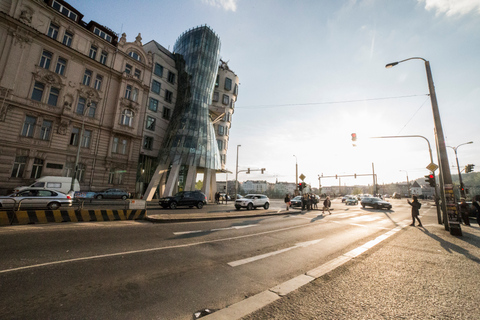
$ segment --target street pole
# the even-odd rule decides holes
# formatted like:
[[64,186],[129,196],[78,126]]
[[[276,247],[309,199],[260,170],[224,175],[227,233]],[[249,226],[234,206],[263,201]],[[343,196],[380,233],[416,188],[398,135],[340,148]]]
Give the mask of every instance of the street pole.
[[444,215],[444,222],[445,230],[449,230],[451,234],[461,236],[462,234],[455,196],[454,197],[452,180],[446,149],[444,136],[434,85],[429,61],[420,57],[414,57],[403,60],[387,64],[385,67],[390,68],[402,62],[415,59],[424,61],[425,65],[430,96],[434,121],[435,134],[437,145],[437,155],[440,168],[440,178],[442,202],[442,207]]
[[294,154],[293,156],[295,157],[296,161],[296,180],[295,195],[297,194],[298,190],[298,165],[297,158]]
[[402,171],[406,172],[407,184],[407,192],[409,197],[411,196],[410,187],[408,173],[406,170],[399,170]]
[[372,163],[372,167],[373,183],[373,195],[375,198],[376,194],[376,180],[374,168],[374,163]]
[[461,171],[459,165],[458,157],[457,155],[457,151],[458,147],[466,144],[470,144],[474,142],[472,141],[465,143],[459,145],[455,147],[447,146],[448,147],[453,149],[455,154],[456,161],[458,172],[460,188],[460,196],[466,199],[466,195],[461,175]]
[[237,145],[237,149],[236,164],[236,171],[235,188],[235,193],[234,197],[235,201],[237,199],[238,189],[238,161],[239,147],[241,147],[241,145]]
[[85,115],[91,104],[89,99],[88,101],[87,99],[87,105],[82,115],[82,122],[80,134],[78,142],[78,144],[75,162],[73,175],[72,176],[71,184],[70,188],[70,192],[74,192],[74,185],[78,170],[78,165],[80,154],[81,144],[83,139],[84,131]]

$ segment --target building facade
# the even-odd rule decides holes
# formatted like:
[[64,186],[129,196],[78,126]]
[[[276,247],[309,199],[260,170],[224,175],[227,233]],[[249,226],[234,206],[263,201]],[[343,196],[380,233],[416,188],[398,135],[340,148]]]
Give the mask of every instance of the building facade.
[[28,1],[0,1],[0,117],[0,169],[1,193],[5,194],[17,186],[27,184],[44,175],[77,177],[83,190],[98,190],[110,187],[118,187],[133,193],[136,184],[138,157],[142,144],[142,114],[148,98],[152,66],[152,57],[143,50],[140,34],[134,42],[127,42],[125,33],[119,40],[114,32],[94,21],[84,22],[82,14],[63,0]]
[[162,193],[168,195],[180,190],[195,190],[197,173],[203,174],[203,185],[202,190],[212,202],[216,189],[216,173],[221,170],[220,155],[214,128],[209,109],[213,95],[220,57],[220,39],[208,26],[202,26],[187,31],[178,38],[174,46],[175,61],[178,74],[177,101],[158,158],[159,164],[156,169],[145,194],[145,199],[152,199],[158,187],[163,187]]
[[[228,135],[238,91],[238,78],[220,58],[220,40],[212,30],[205,26],[189,30],[178,38],[173,54],[154,40],[143,45],[140,33],[132,43],[96,21],[84,22],[84,15],[64,0],[0,0],[0,159],[0,194],[7,194],[16,187],[29,184],[39,177],[48,175],[78,178],[82,191],[95,191],[113,187],[123,189],[139,197],[145,194],[160,164],[166,174],[150,189],[149,194],[170,195],[178,191],[195,189],[197,174],[203,174],[203,191],[210,195],[216,191],[215,174],[225,170]],[[221,97],[212,104],[212,97]]]
[[220,156],[222,172],[226,170],[226,160],[229,139],[229,135],[236,101],[237,101],[239,80],[238,76],[229,68],[227,63],[221,60],[220,63],[215,83],[215,87],[212,98],[212,102],[210,106],[210,112],[214,127],[217,139],[218,148]]

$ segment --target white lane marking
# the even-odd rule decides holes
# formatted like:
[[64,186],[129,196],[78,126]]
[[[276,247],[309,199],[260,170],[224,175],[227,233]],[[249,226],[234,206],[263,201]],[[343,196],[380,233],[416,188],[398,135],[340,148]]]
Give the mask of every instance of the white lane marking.
[[231,262],[227,264],[233,267],[234,267],[252,262],[283,253],[293,249],[305,247],[312,245],[313,245],[319,242],[324,239],[319,239],[315,240],[298,243],[294,246],[287,248],[268,253],[251,257],[249,258],[239,260]]
[[221,242],[235,240],[273,233],[296,229],[305,227],[310,225],[298,225],[274,230],[261,232],[253,234],[239,236],[220,239],[178,245],[146,249],[129,251],[94,256],[77,258],[44,263],[8,269],[0,270],[0,274],[5,273],[35,268],[54,265],[63,264],[72,262],[94,260],[96,259],[127,255],[140,253],[160,251],[164,250],[182,248],[190,247],[204,244]]
[[247,228],[251,227],[258,226],[258,224],[251,224],[253,225],[235,226],[224,228],[220,228],[205,230],[183,231],[185,232],[175,232],[172,234],[176,235],[180,235],[198,233],[202,233],[216,231],[221,231],[235,229],[235,230]]

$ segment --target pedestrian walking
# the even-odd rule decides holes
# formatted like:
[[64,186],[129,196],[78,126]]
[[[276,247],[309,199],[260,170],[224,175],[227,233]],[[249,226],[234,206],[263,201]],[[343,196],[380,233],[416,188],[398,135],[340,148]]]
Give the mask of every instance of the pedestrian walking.
[[331,216],[331,213],[330,209],[331,203],[330,198],[331,197],[327,196],[323,203],[323,209],[322,214],[326,212],[324,211],[327,210]]
[[219,192],[216,192],[215,195],[215,203],[218,204],[219,204],[220,195]]
[[413,195],[415,196],[412,196],[413,201],[411,202],[407,199],[408,204],[411,205],[412,209],[411,211],[412,215],[412,222],[411,226],[415,226],[415,219],[419,220],[418,221],[418,226],[422,227],[422,225],[421,221],[418,216],[419,216],[419,210],[421,206],[421,204],[418,200],[417,196]]
[[285,199],[284,197],[284,201],[286,205],[286,210],[289,211],[289,208],[291,204],[291,200],[289,194],[286,194]]
[[476,216],[477,222],[479,225],[480,227],[480,195],[476,195],[473,200],[472,203],[472,204],[476,210]]
[[459,205],[459,209],[461,218],[462,219],[464,224],[468,226],[470,226],[468,211],[468,205],[465,198],[461,198],[461,201]]
[[312,208],[312,199],[310,195],[311,194],[307,194],[306,196],[307,202],[307,210],[311,210]]
[[318,209],[317,202],[318,204],[318,201],[316,197],[316,195],[312,194],[312,203],[314,208],[317,209]]

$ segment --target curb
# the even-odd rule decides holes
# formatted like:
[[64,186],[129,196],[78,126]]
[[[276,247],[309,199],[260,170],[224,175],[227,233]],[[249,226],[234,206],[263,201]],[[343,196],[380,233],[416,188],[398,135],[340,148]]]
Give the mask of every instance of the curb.
[[82,209],[80,210],[70,209],[68,210],[42,210],[8,211],[0,211],[0,226],[18,225],[51,223],[52,222],[58,223],[63,222],[80,222],[103,221],[136,220],[144,219],[146,215],[146,209],[136,210],[90,210]]

